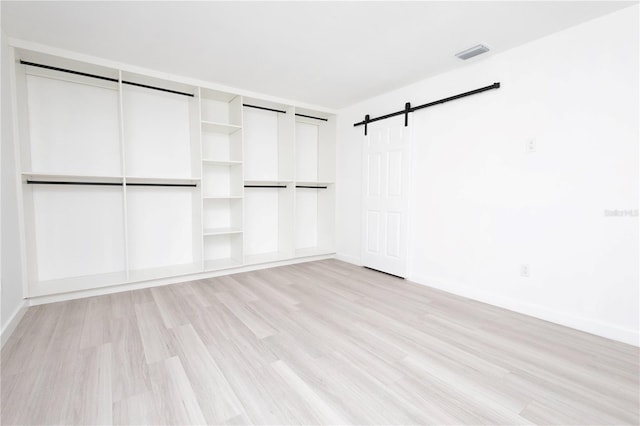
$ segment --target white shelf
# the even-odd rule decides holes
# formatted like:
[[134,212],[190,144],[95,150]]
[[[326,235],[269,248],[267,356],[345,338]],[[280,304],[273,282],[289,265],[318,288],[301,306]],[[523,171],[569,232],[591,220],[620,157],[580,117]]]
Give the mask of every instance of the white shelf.
[[261,186],[280,185],[289,185],[293,183],[292,181],[288,180],[245,180],[243,185],[257,185]]
[[240,195],[222,195],[220,196],[204,196],[203,199],[227,199],[240,199],[244,198]]
[[220,123],[208,121],[202,121],[201,126],[203,131],[207,131],[225,134],[230,134],[234,133],[242,128],[241,126],[230,124]]
[[123,176],[88,175],[60,174],[35,173],[31,172],[24,172],[21,174],[23,182],[29,180],[63,182],[88,182],[111,183],[122,183],[124,179]]
[[328,255],[335,254],[335,250],[327,248],[317,247],[311,247],[309,248],[295,249],[295,257],[297,258],[302,257],[306,257],[324,255]]
[[162,267],[136,270],[129,271],[129,281],[132,282],[143,281],[153,279],[162,278],[181,275],[185,275],[195,273],[202,272],[202,266],[200,262],[194,262],[185,264],[164,266]]
[[242,262],[236,259],[228,258],[223,259],[207,260],[204,263],[204,271],[211,271],[225,269],[242,266]]
[[230,227],[228,228],[210,228],[204,229],[203,235],[206,236],[223,235],[227,234],[231,234],[242,233],[242,228]]
[[131,176],[126,176],[127,183],[155,184],[178,184],[176,185],[185,184],[198,184],[201,179],[194,177],[175,178],[167,177],[153,177]]
[[271,252],[269,253],[265,253],[253,255],[249,255],[245,256],[245,265],[251,265],[256,264],[273,262],[285,260],[290,258],[286,253],[278,252]]
[[31,297],[89,289],[97,288],[127,283],[127,275],[125,271],[118,271],[109,273],[64,278],[60,279],[40,281],[33,281],[29,282],[29,296]]
[[201,161],[206,165],[228,166],[242,165],[242,161],[221,160],[205,159]]

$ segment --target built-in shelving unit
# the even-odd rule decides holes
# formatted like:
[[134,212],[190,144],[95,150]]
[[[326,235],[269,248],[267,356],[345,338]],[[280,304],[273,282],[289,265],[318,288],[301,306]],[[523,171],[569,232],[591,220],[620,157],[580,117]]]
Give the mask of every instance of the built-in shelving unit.
[[334,250],[335,160],[335,124],[333,115],[185,83],[173,78],[166,79],[38,52],[16,49],[16,86],[19,126],[20,171],[28,281],[24,296],[33,297],[208,272],[311,256],[332,254]]
[[255,99],[244,98],[244,134],[245,166],[244,182],[245,192],[245,263],[253,264],[286,259],[293,256],[293,204],[294,200],[293,179],[294,175],[293,162],[295,145],[294,136],[294,108],[286,105],[271,103]]
[[295,168],[296,172],[295,195],[295,257],[302,257],[332,253],[334,249],[334,235],[335,187],[334,183],[335,171],[335,120],[332,116],[298,108],[296,114],[295,132],[296,148]]

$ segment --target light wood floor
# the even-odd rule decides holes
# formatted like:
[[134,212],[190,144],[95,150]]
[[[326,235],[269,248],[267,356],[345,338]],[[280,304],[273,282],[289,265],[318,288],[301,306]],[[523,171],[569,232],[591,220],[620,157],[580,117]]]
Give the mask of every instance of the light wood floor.
[[334,260],[326,260],[162,287],[32,307],[2,351],[2,424],[262,424],[639,424],[639,351],[629,346],[472,301]]

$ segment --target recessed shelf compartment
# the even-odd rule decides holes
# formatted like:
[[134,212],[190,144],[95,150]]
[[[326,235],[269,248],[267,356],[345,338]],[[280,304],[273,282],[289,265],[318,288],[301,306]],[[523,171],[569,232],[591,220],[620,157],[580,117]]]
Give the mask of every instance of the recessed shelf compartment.
[[166,187],[128,186],[126,191],[127,201],[128,261],[130,270],[135,274],[129,278],[141,279],[137,271],[142,271],[143,276],[155,277],[157,273],[170,272],[179,271],[181,267],[176,269],[173,265],[201,265],[202,256],[201,249],[201,196],[199,188],[185,187]]
[[[147,177],[161,176],[175,178],[189,178],[200,173],[199,159],[200,155],[200,130],[197,98],[138,86],[122,85],[122,113],[126,171],[128,175]],[[123,73],[123,79],[142,84],[161,87],[183,93],[197,93],[197,89],[186,85],[177,84],[130,73]]]
[[246,167],[245,180],[256,181],[292,181],[294,174],[294,108],[286,105],[271,103],[245,97],[245,104],[266,108],[270,108],[276,111],[248,107],[244,108],[244,120],[243,127],[245,155],[244,160]]
[[[104,185],[95,186],[77,185],[23,185],[23,195],[25,214],[29,220],[25,223],[29,290],[43,294],[47,292],[68,291],[80,289],[83,282],[90,288],[104,284],[102,280],[111,277],[120,277],[119,273],[126,270],[124,220],[123,188],[120,184],[116,186]],[[69,280],[68,284],[62,285],[65,280]],[[87,278],[96,276],[96,280]]]
[[[293,254],[294,210],[294,190],[292,186],[283,182],[270,182],[260,181],[261,185],[257,187],[248,187],[245,181],[244,214],[244,242],[245,262],[252,263],[263,255],[278,253],[276,257],[289,257]],[[273,184],[277,187],[270,187],[264,183]],[[257,254],[260,257],[252,257]],[[257,181],[247,181],[253,183]]]
[[215,164],[203,163],[202,167],[203,173],[203,195],[205,198],[212,197],[225,197],[242,196],[243,189],[242,182],[242,163],[222,164]]
[[[241,107],[242,101],[241,96],[229,93],[202,88],[200,92],[201,112],[201,121],[203,124],[203,129],[211,123],[212,125],[225,126],[213,131],[233,132],[239,129],[242,125],[242,111]],[[235,126],[236,130],[232,130]]]
[[[295,257],[303,257],[330,254],[334,252],[335,214],[335,187],[334,183],[335,169],[335,119],[328,115],[304,109],[296,109],[296,119],[296,170],[295,193]],[[324,120],[309,117],[323,118]]]
[[209,131],[203,129],[202,134],[202,158],[211,161],[219,161],[242,162],[243,158],[242,133],[240,130],[233,133],[224,133]]
[[238,232],[242,232],[242,199],[238,198],[232,199],[224,198],[222,199],[205,199],[203,202],[203,224],[205,234],[215,232],[212,230],[233,230]]
[[204,241],[204,266],[206,270],[222,269],[242,265],[242,248],[243,244],[242,233],[227,233],[205,236]]
[[[23,95],[18,99],[19,121],[20,128],[27,138],[21,146],[22,169],[45,174],[78,175],[118,175],[122,174],[119,117],[118,73],[98,67],[80,67],[79,63],[54,58],[47,55],[33,55],[33,62],[56,66],[90,69],[117,81],[107,81],[25,65],[17,65],[18,71],[16,76],[18,89]],[[24,58],[30,56],[27,52],[17,52],[17,57]]]

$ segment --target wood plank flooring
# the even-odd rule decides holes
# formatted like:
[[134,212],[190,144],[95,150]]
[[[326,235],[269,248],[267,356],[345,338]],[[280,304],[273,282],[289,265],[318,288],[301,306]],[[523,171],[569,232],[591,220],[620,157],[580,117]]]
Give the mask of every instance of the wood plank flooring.
[[1,352],[1,424],[471,424],[639,424],[639,349],[469,300],[335,260],[325,260],[155,288],[31,307]]

